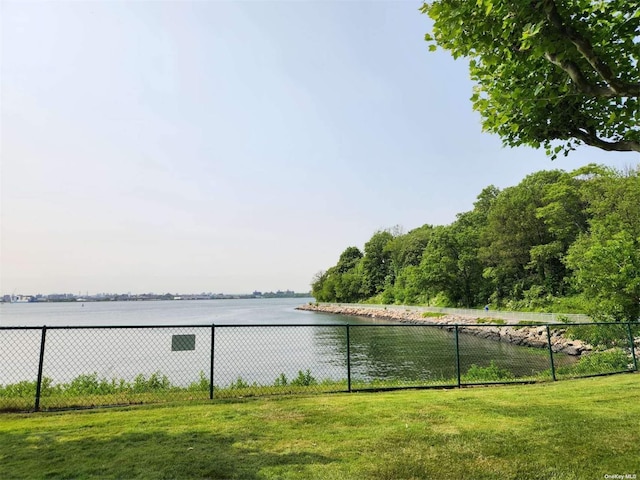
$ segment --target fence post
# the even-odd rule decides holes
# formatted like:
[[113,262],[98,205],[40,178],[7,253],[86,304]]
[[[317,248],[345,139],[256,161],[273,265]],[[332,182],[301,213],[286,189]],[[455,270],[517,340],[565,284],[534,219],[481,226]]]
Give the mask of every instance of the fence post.
[[635,354],[635,350],[634,337],[631,328],[631,324],[632,323],[628,322],[627,327],[630,344],[631,353],[633,361],[633,367],[634,371],[638,371],[637,360]]
[[214,355],[215,333],[215,326],[213,323],[211,326],[211,337],[210,354],[210,358],[209,393],[209,397],[211,401],[214,397]]
[[40,351],[39,360],[36,389],[35,400],[35,406],[34,408],[36,412],[39,411],[40,407],[41,388],[42,382],[43,367],[45,347],[46,337],[46,326],[43,326],[42,330]]
[[348,388],[348,392],[352,392],[351,381],[351,370],[350,347],[350,326],[348,323],[346,326],[346,344],[347,366]]
[[547,340],[550,358],[551,370],[553,381],[556,381],[555,364],[554,366],[553,352],[551,342],[551,336],[549,326],[547,323],[546,328],[547,336]]
[[458,325],[455,325],[455,343],[456,361],[456,365],[457,385],[459,389],[461,386],[461,376],[460,363],[459,340],[459,329]]

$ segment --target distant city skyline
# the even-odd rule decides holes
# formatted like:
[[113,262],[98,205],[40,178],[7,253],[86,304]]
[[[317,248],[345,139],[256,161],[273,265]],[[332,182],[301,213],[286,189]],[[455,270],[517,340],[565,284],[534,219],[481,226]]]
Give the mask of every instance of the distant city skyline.
[[425,224],[450,224],[458,213],[470,210],[477,195],[487,186],[510,187],[534,171],[557,168],[570,171],[590,162],[620,167],[637,164],[639,155],[610,153],[585,147],[552,163],[542,151],[526,148],[504,149],[497,137],[484,134],[469,101],[472,89],[465,61],[454,61],[445,51],[429,52],[423,35],[430,30],[430,20],[418,12],[422,1],[330,2],[111,2],[30,2],[3,0],[0,18],[2,86],[0,90],[0,291],[5,294],[16,292],[245,292],[284,289],[307,292],[314,274],[335,264],[341,252],[350,245],[362,248],[376,230],[400,225],[407,231]]
[[[142,293],[138,292],[133,292],[129,291],[125,292],[101,292],[79,291],[77,292],[43,292],[31,293],[17,292],[16,295],[46,295],[50,296],[55,295],[99,296],[120,295],[138,295]],[[211,291],[191,292],[159,292],[145,291],[144,294],[187,294],[191,295],[200,294],[212,295],[219,294],[229,294],[233,295],[238,294],[256,294],[282,292],[303,293],[308,292],[308,290],[304,292],[295,292],[294,290],[288,289],[282,290],[278,289],[278,290],[261,291],[257,290],[242,292],[220,292],[222,291],[215,292]],[[0,296],[11,295],[1,292],[0,292]]]
[[141,293],[124,292],[100,293],[78,292],[77,294],[68,292],[64,293],[10,294],[0,294],[0,302],[9,303],[27,303],[80,301],[84,302],[99,301],[153,300],[203,300],[226,299],[246,299],[308,297],[311,292],[295,292],[291,290],[263,291],[226,293],[222,292],[165,292],[161,293],[153,292]]

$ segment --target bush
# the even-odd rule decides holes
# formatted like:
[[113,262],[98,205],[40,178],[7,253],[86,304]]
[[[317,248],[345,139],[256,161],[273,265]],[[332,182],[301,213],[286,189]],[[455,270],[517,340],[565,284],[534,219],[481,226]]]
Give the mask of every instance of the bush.
[[444,292],[440,292],[434,296],[430,298],[429,302],[429,306],[442,307],[456,307],[455,303],[451,301],[447,295]]
[[590,344],[595,347],[599,346],[604,348],[625,347],[630,346],[627,324],[611,323],[609,324],[585,325],[568,326],[566,330],[566,335],[572,339],[578,339]]
[[189,391],[209,391],[209,385],[210,387],[209,379],[205,375],[203,371],[199,371],[199,380],[190,384],[188,388]]
[[117,383],[115,379],[110,380],[104,379],[98,379],[98,375],[96,372],[92,374],[84,374],[77,377],[68,384],[63,384],[60,388],[65,394],[72,395],[98,395],[113,394],[127,389],[128,385],[122,379]]
[[603,373],[609,373],[625,371],[630,369],[631,358],[627,353],[620,349],[613,349],[605,351],[592,353],[588,355],[583,355],[578,362],[573,365],[559,368],[557,373],[561,374],[582,376],[580,375],[595,375]]
[[36,392],[36,382],[24,381],[14,384],[9,384],[5,386],[0,385],[0,397],[12,398],[13,397],[34,397]]
[[310,370],[308,368],[306,372],[299,371],[297,377],[291,381],[290,385],[297,386],[307,386],[316,385],[317,381],[311,374]]
[[288,380],[285,374],[283,373],[281,373],[276,379],[274,383],[274,386],[278,387],[283,386],[287,386],[288,384]]
[[163,391],[167,391],[172,388],[171,384],[166,376],[162,375],[158,372],[155,372],[147,379],[142,373],[135,377],[132,388],[135,393],[142,393]]
[[240,377],[239,376],[236,380],[229,385],[229,389],[241,389],[250,388],[250,386],[245,380]]
[[509,370],[498,367],[492,359],[489,366],[483,367],[473,364],[465,374],[461,376],[461,380],[466,383],[476,383],[498,381],[509,380],[514,378],[514,376]]

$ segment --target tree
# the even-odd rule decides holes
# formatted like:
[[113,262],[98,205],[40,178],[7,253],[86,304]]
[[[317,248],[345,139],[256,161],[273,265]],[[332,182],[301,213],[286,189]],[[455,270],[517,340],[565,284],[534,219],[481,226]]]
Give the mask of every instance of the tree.
[[423,252],[431,237],[434,228],[427,224],[412,230],[406,234],[399,235],[395,235],[392,240],[388,242],[385,248],[389,254],[391,262],[391,271],[394,280],[405,267],[412,266],[416,266],[420,264]]
[[542,286],[541,294],[560,294],[565,275],[565,267],[561,260],[568,245],[560,242],[550,229],[542,214],[549,201],[548,194],[566,174],[558,170],[537,172],[526,177],[519,185],[505,189],[497,197],[487,215],[487,228],[484,233],[483,246],[478,253],[486,266],[485,276],[493,281],[495,288],[495,300],[500,301],[505,298],[520,299],[526,290],[535,285]]
[[454,306],[470,307],[486,301],[489,295],[488,281],[483,276],[483,266],[478,255],[480,238],[486,222],[486,213],[483,209],[491,203],[490,196],[497,191],[494,187],[489,187],[483,191],[473,211],[459,214],[456,221],[449,226],[442,226],[435,229],[432,238],[424,252],[421,265],[422,278],[429,291],[443,293]]
[[371,296],[383,291],[387,277],[390,273],[391,259],[390,254],[387,248],[387,244],[394,238],[392,234],[386,230],[375,232],[371,238],[364,246],[364,255],[362,262],[364,278],[363,287],[365,296]]
[[329,277],[331,269],[324,271],[320,271],[315,274],[312,280],[311,286],[312,288],[311,293],[314,298],[318,301],[324,302],[329,301],[333,301],[335,297],[334,289],[331,281]]
[[312,294],[315,299],[319,301],[334,302],[356,302],[362,298],[362,287],[364,278],[362,270],[362,263],[363,253],[356,247],[352,246],[346,248],[340,256],[337,264],[326,271],[321,271],[316,274],[312,281]]
[[342,274],[346,273],[354,269],[360,260],[363,256],[362,252],[355,246],[351,246],[344,250],[340,256],[340,257],[336,266],[337,271]]
[[406,305],[421,303],[427,303],[430,297],[430,293],[421,270],[419,266],[409,265],[399,271],[393,286],[393,294],[394,300],[398,303]]
[[593,176],[585,186],[585,198],[588,203],[587,210],[591,213],[590,232],[581,235],[569,250],[566,260],[567,265],[572,269],[574,282],[593,302],[592,316],[602,319],[637,321],[640,317],[640,168],[626,174],[609,170],[601,170],[599,175]]
[[[458,236],[454,226],[441,226],[436,229],[432,239],[425,251],[421,266],[422,274],[429,289],[443,293],[454,306],[463,306],[468,307],[475,304],[472,291],[473,284],[469,281],[471,276],[467,270],[467,264],[464,260],[464,250],[467,245]],[[482,273],[481,267],[477,272]]]
[[471,79],[476,83],[471,99],[473,106],[481,115],[484,130],[499,135],[506,146],[528,145],[537,148],[544,146],[553,159],[562,151],[566,154],[582,143],[610,151],[640,151],[640,26],[640,0],[435,0],[423,5],[421,11],[433,19],[433,33],[425,36],[433,51],[439,46],[450,51],[454,58],[468,57]]
[[592,316],[601,320],[629,321],[634,322],[640,320],[640,237],[634,237],[627,231],[621,231],[612,235],[603,228],[596,228],[590,235],[581,237],[570,249],[567,262],[575,271],[575,282],[593,301]]
[[622,171],[592,163],[569,173],[560,170],[540,171],[527,176],[518,185],[501,190],[493,186],[486,187],[477,198],[473,210],[457,215],[456,221],[447,226],[423,226],[406,234],[377,231],[365,245],[363,254],[357,247],[348,247],[340,256],[337,264],[313,278],[313,295],[320,301],[352,302],[374,297],[384,303],[423,303],[432,301],[453,306],[482,306],[488,299],[514,308],[543,308],[566,302],[600,319],[640,321],[640,166]]

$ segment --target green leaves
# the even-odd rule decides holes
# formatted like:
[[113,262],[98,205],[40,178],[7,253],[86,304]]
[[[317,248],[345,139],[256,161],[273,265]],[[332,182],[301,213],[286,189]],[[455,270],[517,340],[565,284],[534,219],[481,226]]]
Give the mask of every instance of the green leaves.
[[[340,256],[337,265],[315,276],[312,295],[319,301],[351,302],[373,298],[376,302],[409,304],[435,302],[442,305],[472,307],[486,304],[488,299],[493,303],[512,307],[540,308],[568,295],[585,295],[595,307],[591,314],[601,319],[634,320],[640,316],[640,169],[621,172],[604,166],[588,165],[570,173],[559,170],[537,172],[528,176],[518,185],[501,190],[491,185],[481,192],[471,211],[459,214],[451,225],[434,227],[427,225],[403,234],[400,228],[375,232],[364,248],[364,256],[357,247],[348,247]],[[556,155],[566,147],[557,145],[551,147]]]
[[567,265],[574,270],[574,283],[593,299],[596,307],[592,314],[603,319],[625,320],[636,321],[640,316],[640,169],[626,174],[612,174],[594,177],[589,183],[585,193],[589,200],[589,209],[593,216],[589,233],[583,235],[570,247],[566,260]]
[[521,38],[520,51],[528,50],[532,47],[532,43],[534,39],[540,32],[543,26],[543,22],[539,22],[534,24],[528,22],[523,29]]
[[[638,0],[583,1],[577,2],[493,0],[460,1],[450,0],[436,0],[423,5],[421,12],[427,14],[434,22],[433,31],[424,36],[431,51],[439,46],[449,51],[454,58],[468,57],[471,79],[476,82],[472,98],[473,108],[481,114],[483,130],[500,136],[506,146],[528,145],[537,148],[543,145],[553,159],[561,152],[568,153],[580,142],[608,150],[640,151],[640,115],[638,105],[640,93],[640,44],[637,40],[640,29],[640,4]],[[559,150],[551,142],[558,142]]]

